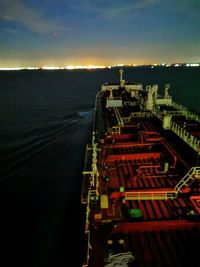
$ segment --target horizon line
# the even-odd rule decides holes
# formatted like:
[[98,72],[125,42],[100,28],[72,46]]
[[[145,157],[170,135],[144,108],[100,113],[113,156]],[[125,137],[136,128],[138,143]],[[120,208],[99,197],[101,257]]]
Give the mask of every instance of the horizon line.
[[158,63],[138,64],[124,64],[104,65],[77,65],[57,66],[46,66],[40,67],[36,66],[20,67],[19,66],[13,67],[0,67],[0,70],[60,70],[64,69],[68,70],[81,69],[101,69],[117,67],[130,67],[149,66],[155,67],[158,66],[169,67],[173,66],[177,67],[181,66],[192,67],[199,67],[200,65],[200,63],[186,63],[184,62],[180,63],[174,62],[176,63],[169,63],[171,64],[165,63]]

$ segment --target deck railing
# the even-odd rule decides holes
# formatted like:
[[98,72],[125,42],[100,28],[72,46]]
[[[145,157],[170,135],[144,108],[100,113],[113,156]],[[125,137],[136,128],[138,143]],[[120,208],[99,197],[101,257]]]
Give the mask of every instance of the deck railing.
[[185,129],[183,127],[172,121],[171,124],[171,130],[175,133],[184,141],[191,147],[196,151],[199,152],[200,150],[200,140],[199,140],[190,133]]
[[153,190],[136,192],[133,191],[129,192],[125,192],[125,200],[159,200],[175,199],[176,198],[176,194],[175,190],[169,190],[171,189],[164,191],[158,191]]
[[172,106],[180,111],[184,112],[184,115],[188,118],[193,119],[198,122],[200,123],[200,116],[194,112],[190,111],[188,108],[173,101],[172,104]]

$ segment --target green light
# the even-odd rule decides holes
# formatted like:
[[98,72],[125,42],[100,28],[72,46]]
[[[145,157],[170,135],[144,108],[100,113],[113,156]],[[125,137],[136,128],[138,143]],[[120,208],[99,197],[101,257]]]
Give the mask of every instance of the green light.
[[128,209],[128,214],[130,217],[131,218],[139,218],[143,217],[143,214],[141,209],[136,208],[134,209]]

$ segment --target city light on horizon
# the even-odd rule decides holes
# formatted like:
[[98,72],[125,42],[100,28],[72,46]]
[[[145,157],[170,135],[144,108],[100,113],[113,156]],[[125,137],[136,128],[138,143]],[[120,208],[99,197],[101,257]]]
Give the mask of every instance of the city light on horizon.
[[117,67],[133,67],[146,66],[150,66],[151,68],[156,67],[160,67],[158,66],[165,67],[172,67],[170,66],[179,67],[183,67],[181,66],[190,67],[200,67],[200,63],[179,63],[169,64],[165,63],[157,64],[159,63],[149,64],[138,64],[140,65],[134,64],[123,64],[119,63],[121,64],[111,65],[107,65],[109,66],[103,65],[68,65],[64,67],[62,66],[53,66],[33,67],[0,67],[0,71],[10,71],[29,70],[82,70],[80,69],[86,70],[99,69],[103,69]]
[[[129,62],[125,61],[122,63],[118,63],[117,60],[113,60],[113,61],[106,64],[97,64],[99,63],[93,64],[85,64],[85,62],[81,64],[82,63],[72,64],[57,64],[33,64],[27,65],[29,64],[19,64],[15,63],[5,64],[4,62],[0,62],[0,70],[13,69],[17,70],[24,69],[34,70],[39,69],[91,69],[95,69],[106,68],[116,66],[120,67],[121,66],[133,66],[131,67],[138,66],[148,65],[157,66],[168,66],[168,67],[174,64],[187,64],[187,66],[197,66],[198,68],[200,60],[186,61],[176,60],[172,60],[168,62],[163,63],[162,61],[157,61],[156,63],[152,61],[145,60],[137,61],[133,60],[132,63],[129,59]],[[95,62],[95,60],[92,61]]]

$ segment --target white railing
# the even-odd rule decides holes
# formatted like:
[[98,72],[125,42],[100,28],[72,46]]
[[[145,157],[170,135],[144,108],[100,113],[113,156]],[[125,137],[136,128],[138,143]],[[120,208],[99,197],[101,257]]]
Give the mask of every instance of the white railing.
[[191,147],[196,151],[199,152],[200,146],[200,140],[199,140],[187,131],[183,127],[179,125],[174,122],[171,122],[171,127],[170,127],[173,132],[175,133],[184,141]]
[[194,112],[191,111],[186,107],[173,101],[172,104],[172,106],[180,111],[182,111],[187,118],[193,119],[198,122],[200,123],[200,116]]

